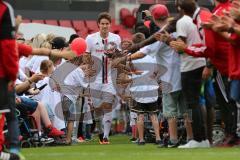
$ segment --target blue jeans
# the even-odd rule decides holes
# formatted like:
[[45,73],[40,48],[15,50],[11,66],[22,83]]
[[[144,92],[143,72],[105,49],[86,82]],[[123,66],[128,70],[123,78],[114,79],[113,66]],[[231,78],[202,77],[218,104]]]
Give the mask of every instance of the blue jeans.
[[9,92],[9,99],[10,99],[9,103],[10,113],[7,113],[6,116],[8,131],[9,138],[10,148],[20,149],[19,134],[20,136],[19,123],[16,114],[16,110],[15,95],[15,91],[11,91],[13,92]]
[[232,80],[230,86],[230,97],[235,101],[239,103],[240,103],[240,80]]

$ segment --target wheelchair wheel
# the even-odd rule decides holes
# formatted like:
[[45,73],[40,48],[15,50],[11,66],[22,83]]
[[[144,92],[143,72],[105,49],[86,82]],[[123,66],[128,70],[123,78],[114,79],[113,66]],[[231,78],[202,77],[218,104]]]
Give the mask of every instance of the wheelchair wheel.
[[31,148],[32,146],[31,142],[28,140],[23,140],[21,143],[21,147],[24,148]]
[[213,135],[212,140],[213,138],[213,145],[216,145],[222,142],[223,142],[223,141],[225,137],[225,133],[223,128],[219,125],[214,125],[213,128],[213,132],[212,130]]

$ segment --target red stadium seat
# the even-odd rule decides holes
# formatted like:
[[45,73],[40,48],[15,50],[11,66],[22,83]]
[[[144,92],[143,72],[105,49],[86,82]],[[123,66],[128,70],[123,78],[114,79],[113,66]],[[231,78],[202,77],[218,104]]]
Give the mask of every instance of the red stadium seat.
[[122,30],[125,28],[121,25],[112,25],[110,31],[117,34]]
[[44,20],[32,20],[32,23],[37,23],[44,24]]
[[59,20],[59,25],[63,27],[66,27],[73,28],[72,24],[70,20]]
[[77,33],[80,37],[85,39],[87,37],[88,33],[86,30],[86,33],[83,29],[83,31],[78,31]]
[[46,24],[50,25],[54,25],[58,26],[58,24],[57,20],[45,20]]
[[133,28],[136,22],[136,18],[132,15],[130,15],[126,16],[123,20],[123,23],[126,27],[131,28]]
[[22,22],[25,23],[31,23],[31,20],[29,19],[23,19]]
[[74,20],[72,21],[73,25],[73,28],[78,31],[82,30],[83,28],[86,29],[86,27],[84,21],[80,20]]
[[86,23],[87,29],[88,27],[89,33],[90,33],[98,31],[98,26],[96,21],[94,20],[87,20]]
[[123,39],[131,39],[132,35],[129,31],[125,30],[121,30],[119,34],[119,36]]
[[129,9],[125,8],[121,8],[120,11],[120,20],[123,21],[126,16],[132,15],[131,11]]
[[139,0],[139,3],[150,4],[154,4],[155,2],[155,0]]

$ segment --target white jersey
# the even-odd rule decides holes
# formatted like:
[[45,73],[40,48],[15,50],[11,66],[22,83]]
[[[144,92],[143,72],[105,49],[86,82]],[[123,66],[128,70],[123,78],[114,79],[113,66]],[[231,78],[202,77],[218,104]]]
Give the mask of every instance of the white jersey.
[[98,59],[94,61],[94,67],[97,71],[97,73],[95,83],[101,84],[105,83],[106,84],[112,83],[112,78],[114,77],[110,76],[116,71],[111,70],[111,62],[109,58],[108,59],[104,53],[106,49],[107,44],[114,43],[120,51],[120,48],[121,40],[120,36],[112,33],[109,33],[108,37],[105,39],[104,39],[100,36],[100,32],[97,32],[87,36],[86,40],[87,44],[87,48],[86,52],[91,53],[92,56]]
[[[177,21],[177,26],[176,24],[177,31],[177,35],[178,37],[183,36],[181,37],[186,37],[186,42],[188,46],[191,46],[193,44],[197,44],[202,43],[197,27],[193,22],[193,20],[191,17],[184,15],[181,19]],[[186,72],[191,71],[204,66],[206,65],[206,61],[205,58],[198,58],[190,56],[186,54],[181,54],[181,72]]]
[[19,63],[19,68],[22,69],[23,72],[26,73],[26,66],[28,62],[29,62],[31,58],[27,57],[24,57],[24,56],[20,58]]
[[158,72],[162,75],[160,75],[160,80],[164,83],[169,84],[167,85],[163,85],[162,88],[162,92],[165,93],[175,92],[176,91],[181,90],[181,81],[180,62],[180,58],[179,54],[174,51],[176,50],[174,50],[164,43],[159,41],[156,42],[150,45],[143,47],[145,48],[140,49],[140,52],[144,54],[154,56],[156,59],[156,63],[160,64]]
[[156,65],[156,59],[151,57],[151,56],[146,55],[144,58],[136,60],[133,61],[134,67],[137,70],[143,71],[144,72],[140,75],[132,75],[133,81],[134,82],[130,85],[130,89],[129,89],[134,100],[141,103],[149,103],[156,102],[158,98],[158,90],[159,86],[156,79],[152,76],[154,76],[154,72],[157,70]]

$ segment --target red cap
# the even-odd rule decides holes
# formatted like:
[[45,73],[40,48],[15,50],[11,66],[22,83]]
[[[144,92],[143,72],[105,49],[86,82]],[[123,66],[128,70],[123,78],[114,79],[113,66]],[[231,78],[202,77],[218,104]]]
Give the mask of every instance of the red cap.
[[169,13],[167,7],[165,5],[159,4],[154,5],[151,9],[151,13],[154,19],[159,20],[164,19],[168,17],[169,17]]

